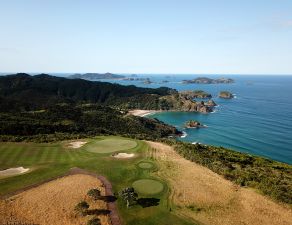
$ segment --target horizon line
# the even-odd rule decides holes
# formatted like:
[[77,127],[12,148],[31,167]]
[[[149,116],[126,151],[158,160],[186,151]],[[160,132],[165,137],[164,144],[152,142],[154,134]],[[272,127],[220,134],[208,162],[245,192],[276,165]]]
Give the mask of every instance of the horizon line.
[[10,75],[20,73],[25,73],[31,75],[46,74],[50,75],[63,74],[79,74],[92,73],[103,74],[108,73],[122,75],[166,75],[170,76],[177,75],[188,75],[205,76],[203,75],[222,76],[226,75],[229,76],[236,76],[240,75],[249,76],[292,76],[292,72],[291,74],[286,73],[284,74],[275,74],[267,73],[269,74],[261,73],[254,73],[256,74],[250,73],[130,73],[110,72],[0,72],[0,75]]

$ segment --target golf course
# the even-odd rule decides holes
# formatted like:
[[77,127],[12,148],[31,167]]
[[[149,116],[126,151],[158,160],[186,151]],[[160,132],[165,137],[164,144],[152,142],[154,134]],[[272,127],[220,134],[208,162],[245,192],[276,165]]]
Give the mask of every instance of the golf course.
[[[78,168],[89,173],[105,177],[111,183],[112,191],[117,198],[115,202],[118,212],[115,211],[124,225],[160,225],[221,224],[225,225],[250,224],[288,224],[291,219],[291,207],[279,204],[249,188],[243,188],[225,179],[221,176],[204,167],[185,159],[176,153],[172,147],[162,143],[138,140],[115,136],[99,136],[94,138],[48,143],[9,142],[1,143],[0,148],[0,210],[13,214],[8,209],[12,203],[15,211],[21,207],[25,220],[29,214],[38,224],[51,224],[45,218],[38,220],[42,216],[34,213],[43,211],[47,218],[63,219],[62,224],[85,224],[87,217],[79,217],[73,214],[74,206],[82,199],[87,200],[93,207],[105,210],[106,205],[102,202],[93,202],[83,195],[91,188],[98,188],[105,194],[105,187],[101,180],[85,174],[78,174],[62,177],[73,168]],[[136,204],[132,204],[128,207],[120,196],[120,191],[128,187],[133,187],[138,196]],[[106,215],[100,215],[99,219],[103,225],[112,224]],[[46,205],[56,205],[57,209],[48,210]],[[0,222],[5,217],[0,212]],[[35,204],[40,205],[35,212]],[[63,216],[61,209],[67,214]],[[126,156],[118,159],[119,155]]]
[[[153,173],[159,169],[151,155],[149,146],[143,141],[111,136],[101,136],[96,138],[52,143],[1,143],[0,150],[0,170],[5,170],[11,168],[22,167],[30,169],[24,173],[17,175],[0,177],[0,193],[3,198],[9,197],[19,190],[23,190],[27,187],[61,176],[72,168],[77,167],[106,177],[111,183],[113,187],[113,192],[117,194],[123,188],[133,186],[138,194],[141,204],[134,205],[127,209],[124,202],[118,198],[117,203],[119,214],[124,224],[142,225],[153,224],[195,224],[186,219],[178,216],[171,212],[168,199],[169,191],[166,182]],[[112,157],[112,153],[131,153],[135,155],[133,158],[119,159]],[[147,201],[147,199],[154,199],[159,203],[149,207],[144,206],[142,201]]]

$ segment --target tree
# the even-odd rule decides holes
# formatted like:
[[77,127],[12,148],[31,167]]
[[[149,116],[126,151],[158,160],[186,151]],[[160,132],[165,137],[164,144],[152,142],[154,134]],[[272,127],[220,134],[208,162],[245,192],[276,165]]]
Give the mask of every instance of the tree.
[[95,200],[96,200],[100,199],[101,195],[101,193],[99,189],[92,189],[88,191],[87,194],[89,196]]
[[78,203],[75,207],[75,211],[79,212],[81,215],[86,215],[86,211],[89,207],[89,205],[86,201],[82,201]]
[[125,202],[126,200],[127,208],[131,205],[129,204],[131,204],[136,202],[137,200],[138,195],[135,191],[133,187],[128,187],[124,189],[120,192],[120,195]]

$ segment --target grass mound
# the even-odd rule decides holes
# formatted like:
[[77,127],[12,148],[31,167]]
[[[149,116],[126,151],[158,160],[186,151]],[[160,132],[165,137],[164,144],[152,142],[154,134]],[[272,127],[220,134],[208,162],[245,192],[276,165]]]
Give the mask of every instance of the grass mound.
[[110,153],[119,151],[128,150],[136,147],[137,146],[137,142],[133,140],[117,137],[107,137],[102,140],[97,140],[90,143],[86,145],[85,149],[90,152],[97,153]]
[[148,162],[140,162],[138,165],[139,168],[144,169],[150,169],[154,167],[154,165],[152,163]]
[[156,180],[148,179],[143,179],[135,181],[132,185],[135,190],[141,194],[150,195],[155,195],[160,193],[163,191],[164,187],[162,183]]

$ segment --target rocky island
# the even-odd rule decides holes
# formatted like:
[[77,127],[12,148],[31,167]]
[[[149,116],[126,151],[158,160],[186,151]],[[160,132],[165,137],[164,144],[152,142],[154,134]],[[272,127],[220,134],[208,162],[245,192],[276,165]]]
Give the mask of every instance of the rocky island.
[[103,73],[105,74],[99,73],[86,73],[84,74],[74,74],[69,76],[68,78],[75,79],[81,79],[90,80],[107,79],[121,79],[126,77],[122,75],[120,75],[109,73]]
[[234,98],[234,96],[231,92],[225,91],[221,91],[219,94],[220,99],[221,98],[228,99]]
[[149,79],[151,78],[146,78],[143,82],[143,84],[149,84],[154,83]]
[[182,83],[185,84],[225,84],[234,83],[234,80],[229,78],[221,78],[215,79],[204,77],[200,77],[190,80],[183,80]]
[[188,128],[203,128],[201,127],[205,128],[207,126],[202,124],[198,121],[194,120],[189,120],[191,121],[187,121],[185,124],[185,127]]

